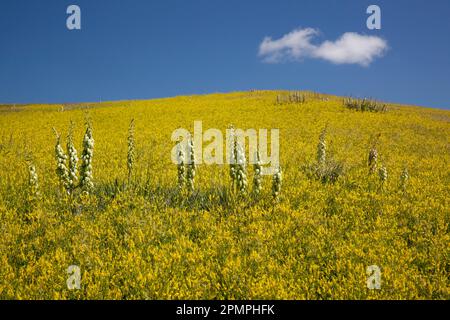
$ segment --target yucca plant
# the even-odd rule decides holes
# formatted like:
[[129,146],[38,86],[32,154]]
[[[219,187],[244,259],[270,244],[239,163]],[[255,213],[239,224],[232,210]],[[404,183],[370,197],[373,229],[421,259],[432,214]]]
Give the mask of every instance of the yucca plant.
[[327,161],[326,165],[322,166],[319,166],[317,172],[316,171],[317,178],[319,178],[324,184],[329,183],[335,183],[344,173],[344,164],[338,161],[333,160],[332,159]]
[[276,104],[293,103],[304,103],[306,100],[305,95],[298,91],[293,91],[295,92],[290,92],[282,94],[278,94],[276,97]]
[[259,151],[258,150],[255,154],[255,161],[253,166],[254,170],[253,183],[253,193],[255,197],[259,196],[262,190],[262,169]]
[[57,161],[56,173],[62,187],[66,192],[70,194],[70,183],[69,170],[67,167],[67,162],[66,164],[67,158],[68,158],[64,152],[63,148],[61,146],[61,139],[60,135],[56,130],[54,127],[53,130],[56,136],[55,153],[56,163]]
[[311,163],[304,166],[304,169],[307,176],[314,179],[319,180],[324,184],[329,183],[334,183],[344,174],[345,170],[345,164],[342,162],[337,160],[331,155],[327,154],[327,143],[326,139],[327,131],[327,125],[321,132],[319,138],[319,142],[317,148],[316,162]]
[[185,160],[185,156],[184,152],[180,143],[178,144],[177,157],[177,162],[178,182],[178,189],[181,190],[183,189],[186,182],[186,175]]
[[273,198],[275,201],[279,201],[279,196],[281,191],[282,181],[282,174],[281,167],[278,167],[272,178],[272,194]]
[[134,129],[134,119],[132,119],[129,126],[128,135],[127,142],[128,140],[127,164],[128,174],[128,184],[130,184],[135,160],[135,150]]
[[400,188],[405,191],[406,190],[409,179],[409,175],[408,171],[406,167],[404,167],[400,176]]
[[239,192],[241,195],[245,195],[247,191],[247,187],[248,185],[247,181],[246,166],[246,161],[245,152],[240,144],[236,141],[236,147],[235,145],[236,155],[236,182],[237,188]]
[[187,189],[191,194],[194,190],[194,182],[196,171],[195,159],[194,144],[192,138],[190,138],[188,144],[188,153],[187,174]]
[[229,172],[231,180],[231,190],[234,191],[235,189],[237,178],[237,144],[234,129],[232,125],[229,126],[230,130],[230,139],[229,143],[230,143],[229,147],[230,151],[230,162],[229,164],[230,172]]
[[40,199],[40,191],[38,175],[37,176],[36,168],[34,164],[30,159],[27,164],[28,164],[28,172],[29,176],[28,183],[28,199],[31,207],[34,207],[39,199]]
[[369,175],[371,175],[377,172],[378,168],[378,161],[380,157],[377,148],[381,135],[379,132],[375,137],[371,138],[371,145],[370,150],[369,150],[367,159],[368,171]]
[[375,173],[377,169],[378,157],[378,152],[375,147],[372,147],[369,152],[368,159],[369,174],[371,174]]
[[93,190],[94,186],[93,181],[93,168],[92,164],[94,148],[94,143],[92,126],[90,121],[87,121],[86,126],[86,130],[83,141],[83,145],[82,162],[80,170],[80,185],[81,189],[84,194],[90,194]]
[[386,112],[387,110],[387,105],[379,102],[375,100],[366,98],[361,99],[357,99],[350,97],[346,98],[345,97],[344,102],[343,102],[346,107],[350,109],[365,112],[363,111],[376,112]]
[[383,189],[388,179],[388,172],[386,167],[382,164],[380,167],[378,172],[381,183],[381,186]]
[[71,122],[70,125],[68,134],[67,138],[67,142],[66,146],[68,155],[68,165],[69,183],[69,187],[68,189],[70,194],[72,194],[76,186],[78,179],[78,171],[77,167],[78,163],[78,158],[77,151],[74,145],[73,138],[73,122]]
[[326,161],[326,147],[327,149],[326,140],[326,134],[327,128],[325,127],[321,132],[319,139],[319,142],[317,146],[317,161],[320,166],[321,166],[325,165]]
[[290,95],[292,101],[296,103],[304,103],[305,101],[305,97],[301,92],[297,91],[294,92]]

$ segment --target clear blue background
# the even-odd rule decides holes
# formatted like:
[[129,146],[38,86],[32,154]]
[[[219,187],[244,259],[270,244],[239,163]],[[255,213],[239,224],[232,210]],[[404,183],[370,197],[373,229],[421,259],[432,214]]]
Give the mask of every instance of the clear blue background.
[[[49,0],[43,1],[1,0],[0,8],[0,103],[72,102],[147,98],[253,89],[306,89],[341,95],[368,96],[389,101],[450,109],[450,0],[422,1],[366,1],[356,0],[314,1],[184,0],[176,1],[122,0]],[[265,64],[257,57],[258,47],[264,37],[278,38],[298,27],[311,27],[320,29],[322,33],[320,40],[334,40],[346,31],[382,36],[387,40],[390,48],[387,54],[366,68],[356,65],[334,65],[325,61],[308,59],[301,63]],[[71,4],[80,5],[82,13],[82,31],[69,31],[66,27],[66,8]],[[366,9],[369,4],[378,4],[382,10],[382,30],[367,30],[366,25]]]

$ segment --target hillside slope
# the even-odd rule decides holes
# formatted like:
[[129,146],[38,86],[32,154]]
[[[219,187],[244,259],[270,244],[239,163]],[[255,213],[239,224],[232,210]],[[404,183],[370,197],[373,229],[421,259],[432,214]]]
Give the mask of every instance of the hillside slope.
[[[0,215],[2,234],[0,241],[0,298],[125,299],[213,299],[338,299],[449,298],[450,146],[450,111],[393,105],[384,113],[352,111],[343,105],[342,98],[305,92],[305,103],[277,103],[277,96],[288,93],[275,91],[256,91],[136,101],[110,102],[96,104],[0,106]],[[247,166],[249,195],[240,196],[232,192],[228,165],[199,165],[195,177],[195,190],[192,195],[177,190],[177,166],[171,162],[172,132],[179,127],[193,131],[194,121],[202,120],[203,131],[214,127],[225,133],[227,127],[280,130],[280,162],[283,176],[280,198],[274,202],[272,195],[272,176],[263,176],[261,196],[256,200],[251,194],[253,166]],[[56,172],[54,127],[60,134],[64,151],[70,120],[74,123],[74,141],[80,160],[86,116],[91,120],[95,143],[92,167],[94,188],[89,196],[76,191],[70,198],[61,190]],[[326,126],[326,165],[339,166],[339,176],[335,182],[326,182],[314,176],[320,134]],[[127,179],[127,137],[130,119],[134,119],[135,158],[132,177]],[[366,268],[374,264],[381,269],[381,290],[368,290]],[[67,267],[77,264],[81,271],[81,289],[67,290]],[[28,170],[28,163],[35,165],[39,183],[39,194],[33,199]],[[369,174],[368,153],[374,146],[378,154],[378,168],[373,174]],[[386,167],[387,177],[383,182],[377,170]],[[409,179],[405,183],[400,178],[406,167]]]

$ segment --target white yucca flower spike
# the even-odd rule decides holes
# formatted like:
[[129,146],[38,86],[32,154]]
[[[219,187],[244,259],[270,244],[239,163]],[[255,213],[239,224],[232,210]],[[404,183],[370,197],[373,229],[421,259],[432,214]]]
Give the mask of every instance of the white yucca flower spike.
[[35,165],[30,161],[28,163],[28,168],[29,178],[28,182],[29,192],[29,199],[32,204],[34,204],[40,197],[40,190],[38,178]]
[[324,128],[321,133],[319,138],[319,142],[317,148],[317,160],[319,164],[320,165],[324,165],[326,161],[326,128]]
[[70,184],[69,171],[66,164],[67,158],[66,154],[65,154],[60,142],[60,136],[54,127],[53,129],[56,136],[55,152],[55,156],[57,163],[57,165],[56,172],[61,184],[68,193],[70,193]]
[[91,124],[88,121],[86,130],[83,141],[82,164],[80,170],[80,186],[82,191],[87,194],[91,193],[94,187],[93,180],[93,170],[92,163],[94,148],[94,142]]
[[185,184],[186,180],[185,156],[181,143],[182,142],[178,142],[177,147],[177,162],[178,182],[178,186],[179,190],[182,190]]
[[374,147],[370,150],[368,158],[369,173],[372,173],[376,172],[378,160],[378,153],[375,147]]
[[405,166],[401,174],[400,179],[400,185],[403,190],[405,190],[407,186],[409,179],[409,175],[408,171],[406,167]]
[[240,144],[236,141],[236,183],[238,190],[241,194],[245,194],[247,191],[247,186],[246,161],[245,152]]
[[381,165],[379,169],[379,175],[380,179],[383,184],[387,181],[388,177],[388,175],[387,168],[383,165]]
[[78,180],[78,171],[77,167],[79,159],[78,158],[77,151],[74,145],[73,138],[73,122],[71,122],[67,139],[67,146],[66,144],[68,154],[69,176],[69,192],[72,193],[75,188],[76,184]]
[[188,144],[188,154],[187,175],[187,188],[189,192],[193,192],[194,190],[195,168],[195,161],[194,144],[192,138],[190,138]]
[[277,171],[274,174],[272,180],[272,195],[274,199],[274,200],[278,201],[280,192],[281,192],[282,180],[282,174],[281,167],[278,167]]
[[235,186],[236,185],[237,177],[237,163],[236,144],[236,140],[235,133],[233,125],[230,125],[230,139],[229,144],[230,142],[229,150],[231,151],[230,158],[230,169],[231,187],[233,191]]
[[132,119],[129,126],[128,137],[128,148],[127,159],[128,179],[128,183],[130,183],[131,178],[134,164],[135,160],[135,152],[134,131],[134,119]]
[[262,189],[262,169],[259,151],[258,150],[255,154],[254,170],[253,185],[253,191],[256,196],[257,196],[261,193]]

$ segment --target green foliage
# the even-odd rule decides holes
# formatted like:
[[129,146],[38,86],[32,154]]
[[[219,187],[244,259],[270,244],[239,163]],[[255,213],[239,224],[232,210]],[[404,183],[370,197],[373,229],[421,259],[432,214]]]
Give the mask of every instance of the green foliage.
[[348,108],[352,110],[360,111],[365,112],[365,111],[372,112],[385,112],[388,110],[387,105],[379,102],[375,100],[366,98],[360,99],[351,98],[351,97],[349,98],[344,99],[344,105]]

